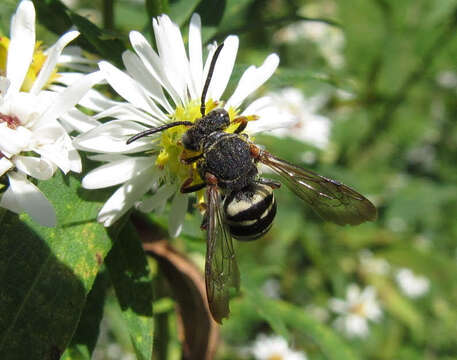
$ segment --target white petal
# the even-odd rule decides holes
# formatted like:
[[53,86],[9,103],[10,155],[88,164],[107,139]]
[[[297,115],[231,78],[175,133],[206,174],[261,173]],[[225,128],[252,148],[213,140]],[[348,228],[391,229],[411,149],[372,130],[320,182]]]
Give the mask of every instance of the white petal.
[[97,155],[92,155],[88,156],[89,159],[95,161],[108,162],[112,161],[116,161],[129,158],[128,156],[120,154],[95,154]]
[[151,101],[146,95],[144,91],[132,78],[109,63],[105,61],[99,62],[99,68],[103,73],[106,79],[112,88],[122,97],[130,103],[135,106],[145,111],[150,112],[151,110]]
[[164,116],[161,119],[155,118],[141,110],[136,108],[128,103],[123,103],[109,108],[99,113],[94,116],[95,119],[102,119],[110,117],[119,120],[129,120],[142,123],[143,124],[151,126],[158,126],[163,124],[169,120],[168,117]]
[[361,291],[357,284],[350,284],[347,289],[347,300],[351,303],[360,302]]
[[[219,100],[225,90],[232,73],[235,61],[237,54],[239,44],[239,40],[237,36],[230,35],[232,36],[228,36],[224,42],[224,46],[217,60],[213,75],[208,91],[208,98],[212,98],[214,100]],[[205,73],[205,77],[208,75]]]
[[240,114],[244,116],[251,115],[255,115],[259,116],[259,120],[251,121],[248,124],[247,130],[249,134],[255,134],[261,132],[290,127],[297,122],[296,117],[276,106],[272,98],[267,96],[256,99]]
[[[160,84],[152,76],[137,54],[130,51],[125,51],[122,56],[123,62],[127,71],[132,77],[134,79],[142,85],[144,91],[147,92],[150,97],[157,102],[170,113],[174,111],[165,97]],[[165,116],[162,111],[158,108],[154,102],[150,102],[152,112],[159,118]]]
[[332,298],[334,299],[330,299],[329,304],[330,309],[335,312],[339,313],[343,313],[347,312],[347,306],[346,302],[340,299],[338,299]]
[[56,168],[52,163],[44,159],[39,158],[35,157],[25,156],[17,156],[15,159],[15,164],[18,170],[37,179],[42,180],[47,180],[51,178],[55,172]]
[[137,158],[129,157],[121,160],[111,162],[101,166],[89,172],[82,180],[82,186],[87,189],[95,189],[109,187],[123,183],[135,177],[146,169],[154,165],[155,159],[150,157],[143,157]]
[[51,106],[42,114],[38,120],[38,122],[44,122],[49,121],[55,119],[69,110],[77,104],[84,95],[88,92],[91,87],[100,82],[103,78],[103,74],[100,72],[96,72],[89,74],[82,77],[80,79],[60,93]]
[[10,86],[10,82],[6,77],[0,76],[0,105],[2,104],[3,100],[2,98],[4,97],[8,90]]
[[16,92],[20,90],[25,77],[32,60],[35,43],[35,11],[32,1],[25,0],[20,2],[16,12],[11,21],[11,40],[9,45],[8,52],[6,75],[11,82],[10,90]]
[[229,107],[238,108],[245,99],[249,95],[260,87],[264,82],[270,78],[276,69],[279,63],[279,57],[275,54],[270,54],[265,60],[263,64],[258,68],[254,66],[249,67],[244,73],[241,78],[236,89],[233,94],[227,102],[224,108],[228,109]]
[[79,104],[92,110],[97,111],[102,111],[106,109],[119,104],[120,103],[115,101],[103,95],[98,91],[91,88],[86,94],[80,101]]
[[178,236],[182,230],[182,226],[184,222],[185,215],[187,211],[188,201],[188,195],[177,191],[172,201],[168,223],[169,229],[168,227],[169,235],[174,238]]
[[178,25],[173,23],[167,15],[162,15],[157,18],[153,19],[153,27],[158,51],[162,65],[162,70],[168,80],[169,83],[178,95],[181,103],[184,104],[187,102],[187,86],[190,81],[190,75],[189,65],[182,38]]
[[196,13],[192,15],[189,26],[189,39],[188,43],[189,51],[189,60],[191,76],[191,83],[189,88],[190,95],[192,99],[197,99],[201,96],[203,84],[203,68],[202,51],[201,28],[201,17]]
[[4,157],[3,157],[1,158],[0,159],[0,177],[4,175],[7,171],[13,167],[13,163],[11,161]]
[[79,35],[79,31],[70,31],[61,36],[58,40],[47,52],[47,56],[46,60],[41,69],[38,76],[35,81],[30,91],[32,93],[37,93],[45,86],[56,66],[60,55],[65,46]]
[[136,31],[132,31],[129,35],[130,41],[136,53],[140,57],[148,71],[158,83],[160,83],[163,88],[166,89],[175,104],[180,104],[178,92],[176,92],[163,71],[163,68],[161,60],[156,52],[152,48],[142,34]]
[[147,128],[133,121],[117,121],[115,120],[101,125],[75,138],[74,143],[77,148],[82,150],[94,152],[109,153],[113,154],[120,153],[134,153],[150,149],[154,146],[151,142],[154,137],[144,137],[128,145],[125,143],[129,138],[137,133],[146,130]]
[[80,132],[78,133],[83,133],[88,131],[100,125],[100,123],[91,116],[85,114],[75,108],[73,108],[66,113],[60,116],[59,119],[62,123],[68,126],[73,130]]
[[140,199],[150,188],[154,180],[152,177],[153,173],[149,170],[146,171],[127,182],[122,186],[110,197],[101,210],[98,215],[97,220],[102,223],[106,227],[110,226],[130,209],[134,203]]
[[162,186],[150,197],[141,202],[137,203],[136,206],[138,209],[144,212],[149,212],[156,211],[163,208],[166,202],[177,190],[176,184],[167,184]]
[[8,176],[10,185],[7,191],[8,195],[5,193],[0,202],[0,206],[4,207],[15,212],[20,212],[24,211],[28,213],[33,220],[44,226],[51,227],[56,226],[56,215],[53,207],[46,197],[41,192],[36,186],[29,182],[24,174],[12,172],[8,174]]
[[350,336],[364,337],[368,335],[369,333],[369,329],[367,321],[363,318],[357,315],[348,315],[345,320],[345,326],[347,334]]
[[27,129],[22,126],[20,126],[14,130],[7,127],[6,123],[0,123],[0,151],[5,155],[9,157],[19,153],[28,147],[32,133]]
[[37,140],[37,144],[32,149],[44,158],[51,161],[55,164],[65,173],[69,171],[80,172],[82,167],[80,158],[78,153],[74,147],[70,138],[63,127],[55,121],[54,122],[38,128],[33,132]]

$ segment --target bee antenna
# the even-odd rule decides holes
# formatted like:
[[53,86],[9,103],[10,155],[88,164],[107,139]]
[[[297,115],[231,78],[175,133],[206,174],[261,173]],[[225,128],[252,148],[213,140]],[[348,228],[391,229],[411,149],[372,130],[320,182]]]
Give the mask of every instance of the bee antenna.
[[155,133],[160,132],[169,128],[181,125],[190,126],[194,125],[193,124],[193,123],[189,121],[176,121],[171,123],[165,124],[161,126],[152,128],[139,133],[129,138],[126,142],[127,145],[138,139]]
[[206,109],[205,100],[207,93],[211,80],[214,70],[217,59],[225,43],[221,43],[217,48],[212,58],[207,78],[204,85],[201,98],[201,105],[200,109],[202,117],[203,116],[205,116]]

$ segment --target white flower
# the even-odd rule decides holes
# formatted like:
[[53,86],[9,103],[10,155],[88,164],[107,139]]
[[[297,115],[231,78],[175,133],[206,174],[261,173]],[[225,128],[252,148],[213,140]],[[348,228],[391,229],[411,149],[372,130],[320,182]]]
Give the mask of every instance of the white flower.
[[272,131],[272,134],[279,136],[290,136],[302,141],[313,145],[321,149],[326,147],[329,141],[331,123],[329,119],[317,113],[322,107],[328,99],[327,95],[321,94],[305,99],[302,92],[298,89],[294,88],[284,88],[282,90],[269,94],[276,107],[283,111],[286,115],[289,122],[294,121],[293,125],[286,128],[282,128]]
[[279,299],[280,297],[280,287],[281,289],[280,282],[277,280],[279,279],[271,278],[265,281],[261,289],[264,295],[267,297],[274,299]]
[[[136,133],[174,121],[194,121],[200,117],[200,98],[211,60],[216,49],[216,43],[209,46],[208,57],[203,61],[200,16],[193,15],[190,22],[188,49],[187,53],[178,26],[170,21],[169,16],[163,15],[152,21],[158,50],[157,53],[139,32],[133,31],[129,34],[133,50],[122,54],[126,73],[106,62],[98,64],[112,88],[127,101],[96,114],[96,120],[109,117],[113,119],[75,138],[77,148],[99,154],[92,158],[106,163],[88,174],[83,180],[83,187],[91,189],[120,185],[100,211],[97,219],[106,226],[110,226],[133,206],[146,212],[163,210],[168,199],[172,199],[169,220],[169,231],[171,236],[177,236],[180,232],[187,208],[188,195],[180,193],[179,187],[191,174],[195,181],[199,178],[194,166],[183,164],[180,160],[183,148],[179,140],[187,128],[178,126],[149,137],[145,137],[127,145],[126,140]],[[270,54],[259,68],[252,66],[246,70],[232,96],[225,103],[221,99],[232,72],[238,48],[238,37],[228,35],[216,64],[206,99],[206,113],[221,105],[228,111],[232,120],[237,115],[247,116],[250,121],[256,119],[257,109],[271,109],[264,119],[249,124],[248,130],[258,122],[267,124],[266,128],[277,127],[278,111],[271,107],[269,99],[261,98],[240,112],[240,107],[246,98],[264,83],[274,72],[279,62],[278,55]],[[144,195],[151,191],[155,193],[143,200]],[[196,195],[200,198],[204,195],[202,191]]]
[[11,22],[11,38],[8,42],[6,66],[2,71],[6,76],[0,76],[0,177],[8,181],[9,185],[1,195],[0,206],[16,213],[26,212],[36,221],[45,226],[54,226],[56,222],[56,214],[51,204],[35,185],[28,180],[30,177],[40,180],[46,180],[52,177],[58,167],[65,173],[69,171],[81,172],[81,161],[78,154],[65,130],[56,119],[73,107],[94,83],[100,80],[100,74],[92,74],[80,79],[61,93],[45,90],[48,83],[53,80],[58,59],[65,45],[80,34],[74,30],[63,35],[47,53],[38,73],[32,66],[32,59],[35,59],[35,11],[32,1],[22,0]]
[[280,43],[294,43],[303,39],[306,39],[316,44],[325,60],[333,67],[338,69],[344,66],[345,58],[344,60],[343,51],[345,40],[344,35],[341,29],[329,25],[321,22],[300,21],[291,24],[279,30],[275,35],[275,40]]
[[430,280],[423,276],[415,275],[412,270],[405,268],[400,268],[397,273],[395,277],[398,285],[403,293],[407,296],[411,298],[418,298],[426,294],[429,290],[430,286]]
[[261,334],[257,336],[256,340],[252,346],[250,352],[256,360],[305,360],[307,359],[306,355],[302,352],[296,351],[290,349],[285,339],[279,336],[268,336],[264,334]]
[[375,257],[371,251],[367,249],[365,249],[359,252],[359,258],[362,269],[367,272],[376,274],[381,275],[386,275],[390,270],[390,265],[386,259]]
[[366,337],[369,333],[368,321],[379,321],[382,315],[382,311],[376,299],[376,292],[374,288],[370,286],[366,287],[362,292],[356,284],[351,284],[348,288],[345,300],[333,298],[329,301],[329,308],[339,315],[335,321],[335,327],[349,337]]

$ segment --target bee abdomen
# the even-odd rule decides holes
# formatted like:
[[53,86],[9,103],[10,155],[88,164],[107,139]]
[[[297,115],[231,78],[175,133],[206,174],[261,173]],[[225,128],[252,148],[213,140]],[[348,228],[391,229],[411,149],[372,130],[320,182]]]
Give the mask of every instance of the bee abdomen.
[[239,240],[247,241],[256,239],[265,234],[270,229],[276,213],[276,202],[274,197],[273,190],[269,185],[255,183],[239,192],[233,192],[226,197],[224,204],[225,220],[232,236]]

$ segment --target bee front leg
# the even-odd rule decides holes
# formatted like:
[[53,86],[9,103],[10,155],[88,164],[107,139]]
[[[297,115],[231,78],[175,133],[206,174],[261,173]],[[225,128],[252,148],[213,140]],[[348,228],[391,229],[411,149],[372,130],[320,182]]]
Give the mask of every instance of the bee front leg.
[[247,126],[248,122],[248,118],[244,116],[241,116],[236,118],[232,121],[235,123],[237,123],[239,124],[237,128],[234,131],[234,133],[238,134],[245,130],[245,129]]
[[183,157],[180,158],[181,162],[185,163],[186,164],[191,164],[197,161],[203,157],[203,154],[199,154],[199,155],[187,158]]

